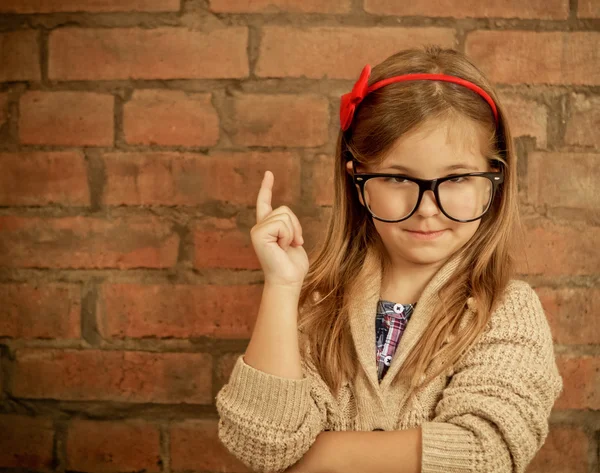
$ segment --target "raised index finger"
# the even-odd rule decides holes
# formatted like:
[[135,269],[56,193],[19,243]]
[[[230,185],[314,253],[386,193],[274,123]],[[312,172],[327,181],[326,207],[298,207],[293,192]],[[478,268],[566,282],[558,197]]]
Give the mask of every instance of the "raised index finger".
[[273,173],[267,170],[263,178],[258,194],[256,206],[256,215],[257,223],[261,222],[272,210],[271,202],[272,194],[272,188],[274,180],[274,176]]

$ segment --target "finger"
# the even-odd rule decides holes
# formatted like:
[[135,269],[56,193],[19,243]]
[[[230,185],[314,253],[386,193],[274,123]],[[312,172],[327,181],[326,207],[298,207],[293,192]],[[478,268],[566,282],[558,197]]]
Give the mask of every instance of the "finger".
[[289,214],[292,220],[293,225],[294,227],[295,241],[296,241],[298,245],[302,245],[304,242],[302,232],[302,228],[299,220],[297,216],[290,210]]
[[268,214],[272,212],[271,200],[272,198],[272,189],[274,181],[274,175],[268,169],[265,173],[258,193],[256,205],[256,220],[259,224]]
[[294,230],[293,225],[291,219],[289,215],[285,213],[280,214],[280,220],[285,224],[287,231],[284,238],[282,240],[280,245],[283,249],[287,249],[294,241]]
[[286,214],[290,216],[291,220],[294,230],[295,241],[299,246],[305,242],[303,241],[302,228],[300,222],[298,218],[292,210],[288,207],[284,205],[277,208],[270,214],[273,215]]
[[289,245],[294,246],[300,246],[304,244],[303,238],[301,234],[301,229],[299,221],[295,215],[291,212],[280,207],[269,214],[262,222],[265,223],[272,219],[278,220],[282,218],[288,225],[293,238]]
[[[282,247],[293,246],[295,247],[300,246],[305,242],[299,241],[297,235],[296,237],[296,232],[292,217],[286,212],[283,209],[279,208],[269,214],[261,223],[261,225],[266,225],[274,221],[280,221],[284,223],[289,233],[289,237],[285,238],[281,242]],[[269,233],[270,235],[275,236],[275,233]]]
[[272,219],[270,217],[261,224],[265,226],[267,234],[274,238],[278,245],[283,249],[287,249],[293,239],[293,231],[291,223],[283,215]]

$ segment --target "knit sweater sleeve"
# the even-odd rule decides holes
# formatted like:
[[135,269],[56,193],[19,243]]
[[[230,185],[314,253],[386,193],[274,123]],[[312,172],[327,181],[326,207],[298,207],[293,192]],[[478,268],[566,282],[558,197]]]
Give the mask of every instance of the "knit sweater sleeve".
[[514,280],[509,283],[503,303],[495,310],[485,331],[473,347],[454,368],[454,372],[435,409],[435,416],[431,421],[422,424],[422,473],[492,473],[523,473],[545,441],[549,431],[549,418],[552,407],[563,389],[563,381],[556,365],[551,330],[538,296],[527,282]]
[[230,453],[253,471],[260,472],[281,472],[300,460],[313,444],[318,434],[324,430],[327,418],[326,398],[321,388],[317,388],[316,371],[307,365],[306,360],[302,360],[303,379],[295,379],[280,377],[259,370],[245,363],[244,356],[240,355],[237,359],[227,384],[223,386],[216,396],[216,406],[219,415],[218,428],[218,437]]

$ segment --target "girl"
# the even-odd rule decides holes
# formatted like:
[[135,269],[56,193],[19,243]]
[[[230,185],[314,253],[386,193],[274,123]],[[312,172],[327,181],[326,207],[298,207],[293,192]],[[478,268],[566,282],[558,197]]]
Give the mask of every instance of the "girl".
[[551,331],[539,299],[528,283],[514,279],[511,239],[518,223],[516,159],[505,112],[488,80],[462,53],[433,46],[401,51],[371,69],[367,64],[351,92],[342,96],[334,175],[335,197],[325,240],[309,267],[299,220],[286,205],[271,210],[272,173],[266,172],[257,197],[256,224],[251,230],[252,243],[265,274],[264,290],[256,324],[246,353],[238,357],[228,382],[216,396],[219,438],[232,454],[254,471],[308,473],[422,472],[427,473],[470,472],[523,473],[549,433],[548,416],[564,385],[555,361]]

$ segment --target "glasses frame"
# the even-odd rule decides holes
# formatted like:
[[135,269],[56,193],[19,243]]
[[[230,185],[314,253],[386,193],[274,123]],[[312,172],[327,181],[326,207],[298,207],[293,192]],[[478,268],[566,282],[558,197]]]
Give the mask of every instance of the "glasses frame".
[[[502,166],[500,171],[490,172],[475,172],[456,174],[429,180],[421,179],[397,173],[357,173],[355,165],[356,160],[351,158],[353,171],[353,181],[355,185],[358,185],[366,208],[373,218],[384,222],[393,223],[404,221],[411,217],[419,207],[425,191],[430,190],[434,193],[437,206],[444,215],[450,219],[457,222],[466,223],[481,219],[490,209],[498,188],[504,181],[504,172]],[[419,193],[417,201],[412,211],[406,217],[395,220],[389,220],[378,217],[372,212],[367,203],[364,190],[365,185],[368,180],[376,177],[400,177],[415,183],[419,186]],[[462,220],[454,218],[447,214],[440,202],[438,187],[442,183],[460,177],[467,177],[469,176],[482,176],[488,178],[492,184],[491,196],[487,207],[483,213],[478,217],[467,220]]]

